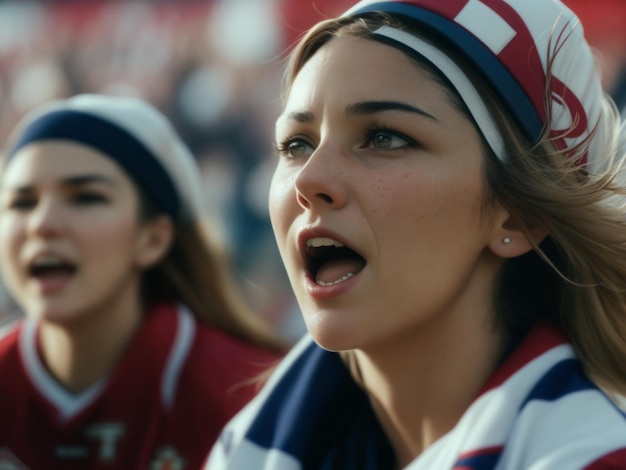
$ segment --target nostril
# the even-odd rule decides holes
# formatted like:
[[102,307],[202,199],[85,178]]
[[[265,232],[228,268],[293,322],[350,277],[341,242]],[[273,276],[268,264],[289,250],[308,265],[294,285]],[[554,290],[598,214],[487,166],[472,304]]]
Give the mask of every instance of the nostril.
[[298,191],[296,194],[298,204],[303,208],[307,208],[310,206],[309,202],[306,197],[305,197]]
[[[310,208],[312,204],[310,200],[305,197],[302,193],[298,192],[297,195],[297,200],[300,206],[304,208]],[[325,193],[316,193],[314,197],[327,204],[333,204],[334,200],[331,196]]]
[[316,196],[321,199],[325,202],[332,205],[333,201],[332,197],[324,193],[318,193]]

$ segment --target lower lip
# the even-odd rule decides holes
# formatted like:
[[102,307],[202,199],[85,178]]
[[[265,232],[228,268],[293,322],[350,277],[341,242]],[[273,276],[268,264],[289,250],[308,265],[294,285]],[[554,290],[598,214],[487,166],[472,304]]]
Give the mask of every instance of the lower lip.
[[357,284],[363,270],[348,279],[339,283],[328,286],[320,286],[311,278],[307,276],[306,281],[306,289],[310,296],[317,299],[326,299],[340,296],[346,293],[350,290]]
[[43,294],[54,294],[58,293],[64,289],[69,283],[72,277],[68,275],[64,275],[62,276],[54,276],[34,278],[35,282],[38,287],[39,291]]

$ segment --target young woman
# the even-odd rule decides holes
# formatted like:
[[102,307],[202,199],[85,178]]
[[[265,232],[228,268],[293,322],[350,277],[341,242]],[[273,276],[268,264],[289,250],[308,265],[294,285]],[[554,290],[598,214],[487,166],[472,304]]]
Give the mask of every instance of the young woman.
[[615,402],[626,389],[626,223],[619,145],[624,136],[614,104],[602,92],[594,61],[576,17],[557,0],[361,1],[340,18],[326,21],[312,28],[291,54],[284,110],[275,127],[279,158],[270,193],[271,218],[280,251],[310,334],[297,345],[257,397],[229,425],[208,459],[208,469],[335,469],[626,469],[626,418]]
[[279,358],[282,346],[259,320],[240,303],[224,257],[202,226],[202,184],[193,157],[158,110],[141,100],[95,95],[82,95],[38,108],[19,125],[8,148],[0,181],[0,260],[7,287],[23,311],[26,319],[7,328],[0,340],[0,467],[39,469],[164,468],[198,469],[224,423],[254,395],[256,378]]

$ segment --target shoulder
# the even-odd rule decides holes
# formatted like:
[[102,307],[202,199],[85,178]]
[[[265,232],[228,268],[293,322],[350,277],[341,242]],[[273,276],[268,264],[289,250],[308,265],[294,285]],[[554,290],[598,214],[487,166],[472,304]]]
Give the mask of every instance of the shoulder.
[[535,383],[523,401],[503,453],[503,459],[529,469],[538,468],[542,465],[552,468],[578,468],[585,467],[602,469],[623,468],[611,466],[609,462],[626,461],[626,414],[597,386],[586,376],[578,359],[572,357],[557,362],[545,371]]
[[196,383],[206,389],[209,394],[219,400],[231,401],[233,399],[239,403],[245,402],[254,395],[265,381],[270,372],[282,358],[275,352],[240,339],[201,323],[196,323],[196,335],[188,357],[187,373],[194,374]]
[[542,468],[595,468],[600,469],[623,468],[626,461],[626,417],[603,393],[597,390],[589,389],[564,396],[554,401],[535,402],[521,412],[503,453],[503,460],[529,469]]
[[267,367],[273,365],[283,357],[277,352],[237,337],[208,325],[197,321],[196,324],[196,335],[194,347],[195,353],[203,357],[213,363],[219,363],[224,365],[235,364],[247,364],[252,367]]
[[209,401],[222,408],[226,414],[231,415],[253,397],[258,391],[273,368],[282,359],[278,353],[235,337],[199,321],[193,317],[193,338],[189,344],[189,348],[181,378],[181,393],[189,397],[194,396],[200,397],[205,403]]
[[[276,466],[292,468],[283,461],[294,463],[293,459],[279,449],[280,445],[268,447],[262,443],[267,439],[256,439],[259,432],[272,442],[277,432],[284,437],[302,435],[304,430],[300,429],[293,433],[282,428],[283,424],[281,420],[273,416],[277,413],[281,414],[280,408],[295,409],[289,405],[295,401],[292,395],[300,393],[294,389],[308,390],[308,383],[299,388],[298,384],[308,382],[307,372],[313,356],[318,349],[309,335],[305,334],[276,367],[261,390],[228,424],[223,430],[207,461],[205,469],[247,468],[251,465],[262,467],[268,458]],[[289,413],[289,423],[302,423],[294,413]],[[306,412],[310,418],[312,409],[306,405]]]
[[234,372],[250,369],[257,370],[274,365],[281,359],[281,355],[274,351],[236,337],[209,325],[197,319],[190,310],[183,305],[162,304],[153,309],[148,317],[150,325],[143,327],[155,332],[156,336],[160,338],[168,337],[171,344],[171,353],[179,363],[184,363],[186,368],[196,369],[203,373],[213,373],[217,370],[223,369],[226,374],[234,368]]
[[[10,323],[0,327],[0,374],[10,376],[15,383],[17,377],[13,374],[20,374],[23,369],[23,361],[20,342],[21,333],[23,329],[24,322],[21,318]],[[5,390],[0,390],[2,393]]]
[[458,462],[469,468],[481,468],[481,462],[497,460],[499,468],[541,469],[546,468],[585,468],[597,461],[600,466],[591,468],[613,468],[604,464],[619,455],[623,457],[623,450],[626,446],[626,415],[585,373],[574,350],[561,332],[551,326],[539,325],[524,340],[492,376],[485,391],[475,401],[452,433],[447,449],[461,441]]
[[[319,347],[307,332],[294,346],[276,368],[263,388],[226,426],[209,457],[206,469],[241,468],[301,468],[297,449],[319,444],[335,433],[341,423],[354,422],[353,418],[361,413],[360,403],[369,403],[367,396],[354,381],[338,353],[325,350]],[[320,429],[328,430],[322,435],[315,432]]]

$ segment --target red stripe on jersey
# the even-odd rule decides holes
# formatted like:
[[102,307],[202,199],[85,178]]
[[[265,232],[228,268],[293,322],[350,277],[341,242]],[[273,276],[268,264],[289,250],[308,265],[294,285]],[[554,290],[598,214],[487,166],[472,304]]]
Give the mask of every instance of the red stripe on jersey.
[[584,470],[621,470],[626,468],[626,448],[622,448],[605,455],[596,460],[592,463],[584,467]]
[[567,339],[564,333],[555,325],[543,322],[538,324],[533,329],[522,342],[518,348],[511,354],[495,372],[483,387],[479,396],[490,390],[499,386],[507,380],[515,373],[527,364],[542,354],[557,346],[567,343]]
[[[461,454],[458,458],[458,460],[463,460],[486,455],[498,454],[501,453],[505,446],[500,445],[496,446],[486,447],[474,450]],[[455,468],[456,470],[460,470],[456,467]]]

